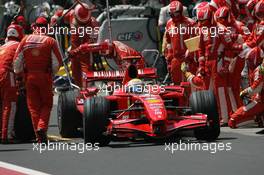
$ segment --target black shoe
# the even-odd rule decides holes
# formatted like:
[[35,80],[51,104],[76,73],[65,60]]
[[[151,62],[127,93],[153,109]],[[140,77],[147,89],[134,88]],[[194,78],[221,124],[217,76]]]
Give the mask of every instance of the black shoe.
[[42,129],[41,129],[37,131],[37,142],[40,143],[46,143],[47,145],[48,141],[47,136],[47,132]]

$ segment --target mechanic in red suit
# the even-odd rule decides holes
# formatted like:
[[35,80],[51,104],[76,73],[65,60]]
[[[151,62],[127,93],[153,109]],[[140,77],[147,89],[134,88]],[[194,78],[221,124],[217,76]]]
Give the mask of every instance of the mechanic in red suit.
[[[251,32],[253,29],[253,27],[257,19],[256,18],[254,14],[254,9],[255,5],[260,1],[258,0],[249,0],[246,5],[246,11],[247,17],[244,21],[245,21],[245,23]],[[241,21],[243,22],[243,20]]]
[[2,125],[1,129],[2,133],[1,135],[2,143],[12,143],[13,139],[14,122],[16,110],[17,94],[17,90],[15,82],[15,75],[13,71],[13,59],[20,40],[24,37],[23,30],[21,26],[13,24],[9,26],[7,30],[7,34],[6,43],[0,47],[0,100],[2,104],[1,108],[2,114]]
[[228,71],[227,72],[225,64],[223,57],[224,53],[224,49],[227,48],[233,49],[233,51],[237,51],[242,50],[242,45],[239,45],[232,42],[231,34],[229,35],[227,30],[224,25],[215,24],[213,17],[213,12],[210,8],[207,7],[200,9],[197,13],[198,24],[201,30],[200,33],[200,40],[199,61],[199,65],[198,72],[206,72],[210,77],[210,82],[206,82],[207,86],[209,83],[209,89],[213,89],[216,96],[220,118],[222,123],[228,123],[228,112],[230,109],[230,103],[227,97],[227,80],[226,76]]
[[252,48],[257,46],[264,50],[264,1],[262,1],[264,0],[260,1],[255,5],[253,13],[256,18],[257,19],[253,28],[253,30],[250,36],[247,41],[247,45]]
[[[99,28],[99,24],[94,17],[91,16],[91,7],[84,3],[76,5],[76,7],[67,14],[63,19],[64,23],[69,24],[71,28],[75,28],[78,32],[81,28],[89,29],[89,32],[84,32],[84,35],[79,35],[81,34],[77,32],[71,34],[71,48],[72,50],[78,48],[81,44],[88,43],[96,43],[97,41],[98,34]],[[84,72],[91,71],[92,67],[93,57],[92,53],[90,56],[84,55],[86,56],[78,55],[74,56],[71,60],[72,66],[71,64],[72,74],[76,84],[80,87],[83,87],[82,80],[82,72]],[[63,10],[59,10],[51,19],[51,23],[54,24],[58,18],[59,19],[63,14]]]
[[215,11],[219,8],[225,6],[229,7],[230,8],[232,12],[235,17],[238,15],[239,15],[239,10],[236,4],[237,2],[234,1],[236,0],[211,0],[210,5],[211,10]]
[[36,21],[34,31],[34,33],[23,38],[16,52],[14,63],[14,69],[15,73],[25,72],[25,83],[27,95],[27,102],[29,110],[31,115],[33,126],[36,136],[38,143],[47,142],[47,133],[50,115],[53,103],[53,92],[52,81],[53,75],[55,75],[62,63],[62,56],[59,49],[58,43],[54,39],[50,37],[45,35],[44,25],[46,22],[45,18],[39,17]]
[[[231,105],[232,109],[232,113],[236,111],[238,107],[239,107],[243,104],[241,99],[239,95],[240,90],[241,78],[241,73],[244,68],[245,64],[245,59],[238,56],[238,53],[233,52],[232,48],[225,48],[225,53],[224,57],[225,65],[228,66],[229,73],[228,76],[228,87],[227,89],[228,97],[230,100]],[[233,42],[239,44],[243,44],[245,40],[249,37],[250,33],[249,29],[241,22],[235,19],[232,14],[229,8],[225,6],[220,8],[215,12],[214,16],[217,23],[222,25],[227,28],[228,28],[229,32],[231,33]],[[230,110],[229,113],[231,112]]]
[[263,61],[264,55],[263,51],[259,48],[255,47],[247,54],[247,58],[250,67],[255,67],[254,71],[251,75],[251,86],[243,90],[240,94],[241,97],[250,96],[252,97],[250,103],[246,105],[239,108],[236,112],[232,114],[228,123],[229,127],[234,128],[236,128],[241,125],[250,120],[254,120],[255,116],[264,114],[264,63]]
[[180,1],[174,1],[170,3],[169,8],[171,18],[167,23],[165,36],[166,34],[167,45],[165,50],[165,56],[167,60],[170,73],[172,78],[173,83],[177,84],[181,84],[183,76],[181,71],[180,70],[181,64],[184,60],[186,50],[187,50],[183,40],[189,39],[191,35],[190,32],[186,32],[182,34],[181,35],[180,29],[183,28],[190,28],[195,25],[195,22],[191,19],[186,17],[182,15],[183,9],[183,7]]

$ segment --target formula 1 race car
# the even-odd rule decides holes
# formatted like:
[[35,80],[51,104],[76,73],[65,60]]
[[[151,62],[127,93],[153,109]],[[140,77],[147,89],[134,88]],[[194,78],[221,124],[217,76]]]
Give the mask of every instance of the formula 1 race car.
[[[60,134],[64,137],[75,137],[78,131],[78,128],[82,128],[85,143],[100,143],[100,145],[106,145],[110,142],[112,138],[124,138],[131,139],[135,138],[158,139],[169,137],[182,130],[194,130],[194,134],[197,139],[206,140],[213,140],[217,139],[220,133],[219,121],[215,99],[212,91],[203,91],[195,92],[189,95],[188,88],[188,83],[183,83],[179,86],[162,86],[154,84],[154,82],[148,80],[156,77],[155,68],[146,68],[138,69],[135,65],[130,65],[126,70],[108,71],[100,71],[90,72],[86,74],[88,83],[96,81],[105,82],[109,84],[104,88],[89,87],[81,91],[71,89],[60,93],[58,104],[58,118]],[[107,95],[103,96],[101,90],[108,90]],[[133,84],[131,81],[139,82]]]

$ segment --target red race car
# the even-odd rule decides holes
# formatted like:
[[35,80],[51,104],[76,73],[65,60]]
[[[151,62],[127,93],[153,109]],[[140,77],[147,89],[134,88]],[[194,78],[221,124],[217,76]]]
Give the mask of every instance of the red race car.
[[[134,138],[159,139],[169,137],[182,130],[194,130],[194,134],[197,139],[208,140],[214,140],[218,138],[220,131],[219,120],[216,103],[213,93],[209,91],[201,91],[190,94],[190,85],[187,83],[183,83],[179,86],[168,86],[156,84],[155,79],[157,77],[155,68],[136,67],[138,61],[142,61],[140,57],[129,56],[130,64],[126,69],[89,72],[85,74],[84,79],[88,84],[96,84],[100,81],[101,86],[97,87],[93,87],[89,86],[87,89],[83,90],[70,89],[60,92],[58,103],[58,121],[60,133],[63,137],[74,137],[78,135],[78,131],[82,130],[85,143],[89,142],[94,143],[100,143],[100,145],[106,145],[110,142],[112,138]],[[124,56],[121,60],[126,60]]]

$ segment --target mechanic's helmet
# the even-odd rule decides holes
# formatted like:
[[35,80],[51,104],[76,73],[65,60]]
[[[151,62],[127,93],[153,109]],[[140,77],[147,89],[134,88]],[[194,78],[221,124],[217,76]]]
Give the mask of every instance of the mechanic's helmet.
[[24,36],[24,31],[22,26],[15,24],[11,24],[7,29],[7,40],[12,40],[21,41]]
[[258,2],[254,8],[254,12],[256,19],[257,17],[260,21],[263,20],[264,20],[264,1],[259,1],[261,2]]
[[250,0],[237,0],[238,6],[239,6],[239,10],[240,14],[245,15],[246,15],[246,6],[249,1]]
[[16,24],[21,25],[19,26],[25,27],[26,25],[26,21],[24,17],[25,16],[19,15],[18,15],[14,17],[14,19],[13,23]]
[[34,34],[43,34],[45,35],[47,33],[48,21],[44,16],[41,16],[37,18],[34,24],[32,24],[32,29]]
[[192,16],[196,17],[197,11],[202,8],[207,7],[209,7],[209,2],[205,1],[202,2],[197,4],[196,4],[192,11]]
[[46,19],[44,16],[41,16],[36,19],[36,24],[35,22],[36,26],[43,27],[47,27],[48,23],[47,17]]
[[213,13],[211,9],[212,8],[207,7],[203,7],[205,8],[201,8],[198,12],[197,10],[197,14],[196,16],[199,23],[199,25],[204,26],[208,26],[212,25],[213,21],[212,14],[213,16]]
[[169,13],[172,19],[176,21],[182,18],[183,8],[183,6],[181,2],[177,1],[174,1],[170,3],[169,8]]
[[229,8],[225,6],[224,7],[220,7],[215,13],[214,16],[216,21],[224,25],[226,25],[230,23],[231,21],[231,13]]
[[126,91],[130,93],[143,93],[144,91],[144,84],[142,80],[136,78],[131,80],[127,83]]
[[219,8],[225,6],[229,7],[230,9],[232,5],[231,0],[211,0],[210,5],[212,8],[211,9],[215,11]]
[[246,7],[249,12],[253,17],[254,15],[254,8],[255,6],[258,2],[258,0],[249,0],[247,4],[246,3]]
[[247,54],[246,57],[245,57],[248,63],[249,68],[252,70],[253,70],[262,63],[264,56],[264,54],[262,50],[258,47],[256,47],[252,48]]
[[79,4],[75,7],[74,12],[75,19],[76,19],[78,23],[83,24],[88,23],[91,18],[91,10],[88,5],[89,4],[81,3],[83,4]]

